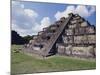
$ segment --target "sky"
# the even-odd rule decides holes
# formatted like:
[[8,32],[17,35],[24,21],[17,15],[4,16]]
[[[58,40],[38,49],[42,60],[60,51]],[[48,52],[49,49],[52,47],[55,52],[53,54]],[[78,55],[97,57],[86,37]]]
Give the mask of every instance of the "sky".
[[96,27],[96,7],[94,6],[86,5],[82,5],[66,4],[51,3],[35,2],[19,1],[12,1],[11,19],[12,23],[11,22],[12,30],[18,31],[16,32],[19,34],[21,35],[19,36],[33,35],[37,35],[37,34],[40,30],[41,32],[43,28],[46,27],[47,27],[54,23],[54,22],[58,20],[62,17],[68,17],[68,13],[76,13],[83,17],[90,22],[91,25],[95,25]]

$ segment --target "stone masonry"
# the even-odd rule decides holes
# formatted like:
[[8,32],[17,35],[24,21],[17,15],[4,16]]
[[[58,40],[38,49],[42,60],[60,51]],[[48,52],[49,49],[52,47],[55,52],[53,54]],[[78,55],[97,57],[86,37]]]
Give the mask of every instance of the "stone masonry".
[[24,47],[23,51],[27,53],[34,54],[36,54],[44,57],[56,54],[71,56],[88,57],[95,57],[96,55],[96,30],[94,25],[92,25],[87,21],[83,18],[77,14],[69,13],[69,16],[67,18],[63,17],[59,20],[57,21],[53,24],[48,27],[44,28],[43,27],[43,31],[38,32],[38,35],[34,36],[32,40],[30,40],[28,44],[24,46]]

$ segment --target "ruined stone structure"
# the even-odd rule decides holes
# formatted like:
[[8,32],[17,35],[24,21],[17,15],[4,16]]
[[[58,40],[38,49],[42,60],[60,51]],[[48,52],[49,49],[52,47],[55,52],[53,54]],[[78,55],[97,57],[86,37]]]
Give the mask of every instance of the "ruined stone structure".
[[57,53],[58,54],[62,55],[75,56],[90,57],[94,57],[97,55],[95,54],[96,50],[95,46],[96,44],[96,33],[95,29],[96,30],[94,25],[90,25],[90,23],[83,18],[77,14],[70,13],[68,17],[67,18],[63,17],[58,21],[57,21],[53,24],[48,27],[44,28],[43,27],[43,31],[38,32],[38,35],[34,36],[32,40],[29,41],[29,44],[25,45],[24,49],[23,50],[24,52],[36,54],[42,56],[47,56],[52,55]]

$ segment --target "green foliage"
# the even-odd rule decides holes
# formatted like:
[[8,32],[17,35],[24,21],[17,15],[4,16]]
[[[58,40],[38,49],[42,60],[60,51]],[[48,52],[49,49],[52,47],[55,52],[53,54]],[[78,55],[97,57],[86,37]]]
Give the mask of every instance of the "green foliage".
[[26,35],[28,36],[24,36],[23,38],[28,41],[32,39],[34,36]]

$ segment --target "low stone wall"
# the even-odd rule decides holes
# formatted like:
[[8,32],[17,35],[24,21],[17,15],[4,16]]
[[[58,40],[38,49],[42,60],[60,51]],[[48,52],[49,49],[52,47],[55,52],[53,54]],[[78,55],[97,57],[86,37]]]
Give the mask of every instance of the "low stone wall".
[[59,45],[58,48],[58,54],[67,55],[72,55],[72,46],[70,45],[66,47],[63,45]]
[[96,54],[95,53],[96,51],[94,47],[93,46],[83,47],[79,47],[68,45],[69,46],[59,45],[58,48],[58,54],[71,56],[75,56],[86,57],[95,57]]
[[74,55],[87,57],[94,57],[93,53],[94,51],[94,50],[93,46],[89,46],[87,47],[73,47],[72,50],[72,54]]

